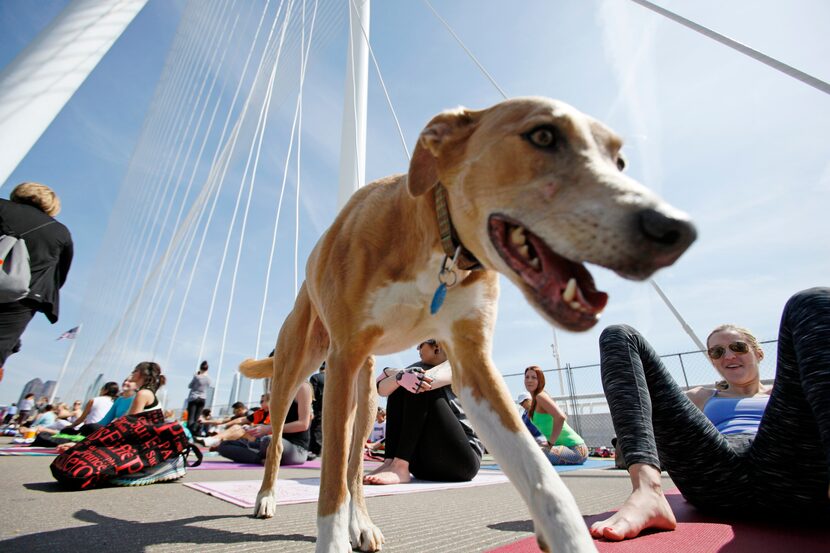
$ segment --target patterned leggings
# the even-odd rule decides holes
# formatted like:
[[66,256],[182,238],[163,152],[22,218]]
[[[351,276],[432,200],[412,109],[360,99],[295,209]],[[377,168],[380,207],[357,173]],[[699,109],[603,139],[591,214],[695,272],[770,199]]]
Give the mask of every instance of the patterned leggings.
[[589,456],[589,450],[585,444],[579,444],[575,446],[553,446],[548,450],[544,450],[545,454],[552,465],[583,465]]
[[652,348],[636,330],[624,325],[608,327],[601,335],[600,344],[602,378],[614,425],[627,466],[644,463],[665,469],[688,501],[700,508],[716,512],[745,513],[755,516],[769,515],[778,518],[788,515],[830,520],[830,501],[828,495],[830,456],[830,288],[814,288],[795,294],[785,306],[779,332],[777,372],[773,391],[756,435],[723,436],[683,393]]

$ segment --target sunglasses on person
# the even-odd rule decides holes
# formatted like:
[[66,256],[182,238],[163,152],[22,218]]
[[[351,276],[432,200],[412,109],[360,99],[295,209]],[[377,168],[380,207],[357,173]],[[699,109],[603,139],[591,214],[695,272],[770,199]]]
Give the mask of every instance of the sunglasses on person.
[[437,345],[437,341],[433,339],[429,339],[419,344],[416,349],[419,351],[425,344],[427,344],[433,346]]
[[[749,346],[746,342],[740,341],[736,341],[727,345],[728,349],[737,354],[745,354],[749,352]],[[708,349],[708,354],[711,359],[716,360],[721,358],[725,354],[726,350],[725,346],[718,345]]]

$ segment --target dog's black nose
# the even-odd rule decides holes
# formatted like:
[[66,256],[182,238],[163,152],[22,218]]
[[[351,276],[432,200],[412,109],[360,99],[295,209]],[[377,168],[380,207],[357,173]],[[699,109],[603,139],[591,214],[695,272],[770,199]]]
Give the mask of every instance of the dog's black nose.
[[638,219],[640,231],[650,241],[666,248],[687,247],[696,239],[696,229],[688,220],[671,217],[655,209],[646,209],[640,212]]

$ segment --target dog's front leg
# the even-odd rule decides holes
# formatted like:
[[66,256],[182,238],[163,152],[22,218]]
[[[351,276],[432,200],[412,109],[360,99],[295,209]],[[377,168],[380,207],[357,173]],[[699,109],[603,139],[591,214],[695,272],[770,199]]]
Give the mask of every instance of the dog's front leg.
[[[323,445],[322,467],[317,524],[318,528],[316,553],[344,553],[352,551],[349,538],[350,516],[350,495],[347,485],[348,448],[350,444],[355,416],[356,399],[355,395],[358,372],[368,356],[368,350],[356,351],[338,347],[333,343],[327,360],[326,383],[324,392]],[[357,345],[362,342],[358,337],[350,337]]]
[[351,499],[350,504],[350,520],[349,529],[351,544],[354,549],[365,552],[372,552],[380,550],[385,540],[381,531],[372,521],[368,513],[363,490],[363,457],[364,447],[372,428],[377,411],[377,392],[373,374],[374,359],[369,356],[361,369],[357,381],[357,407],[348,466],[348,486]]
[[489,336],[479,320],[457,321],[453,326],[452,339],[448,352],[453,369],[453,382],[462,404],[477,432],[520,494],[530,510],[540,548],[545,551],[579,553],[596,551],[595,547],[574,498],[524,426],[514,406],[501,376],[494,366],[489,354]]

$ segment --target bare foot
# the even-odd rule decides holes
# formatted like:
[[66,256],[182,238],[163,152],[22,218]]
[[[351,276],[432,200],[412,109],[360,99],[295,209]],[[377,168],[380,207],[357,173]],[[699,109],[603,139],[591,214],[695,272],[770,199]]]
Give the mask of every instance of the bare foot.
[[373,485],[385,485],[411,482],[411,476],[409,472],[409,463],[397,458],[390,461],[386,468],[380,467],[364,477],[364,484]]
[[382,464],[366,474],[364,477],[364,482],[366,476],[374,475],[387,470],[391,463],[392,463],[392,459],[385,459]]
[[596,522],[591,526],[590,533],[595,538],[603,538],[613,541],[619,541],[636,537],[644,530],[650,528],[665,530],[672,530],[676,528],[676,519],[667,500],[661,491],[646,487],[634,490],[621,508],[614,515],[603,521]]

